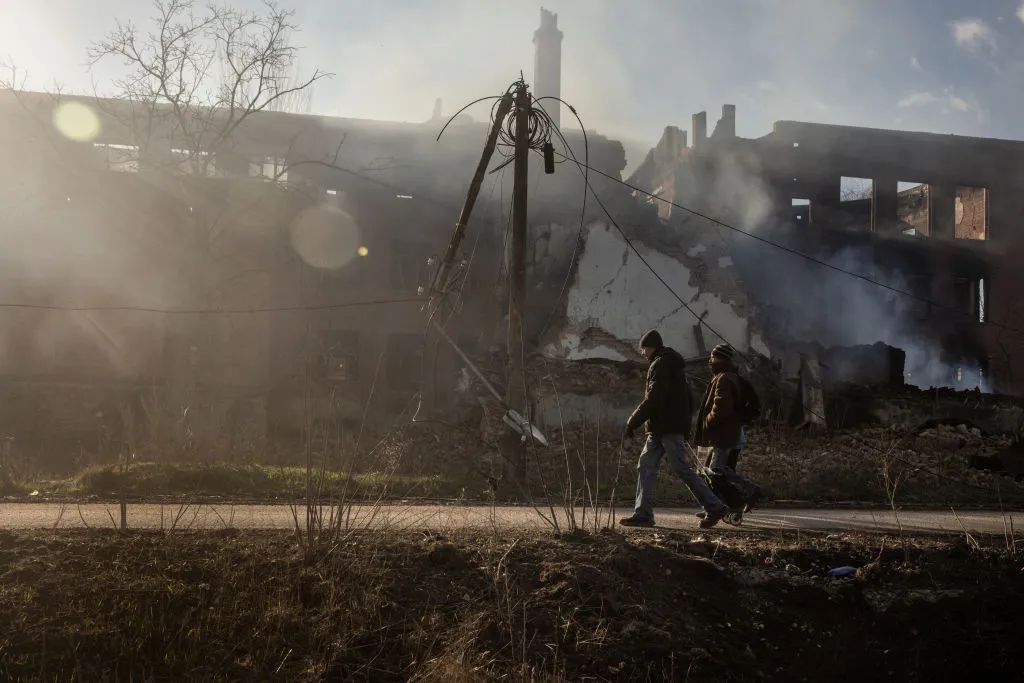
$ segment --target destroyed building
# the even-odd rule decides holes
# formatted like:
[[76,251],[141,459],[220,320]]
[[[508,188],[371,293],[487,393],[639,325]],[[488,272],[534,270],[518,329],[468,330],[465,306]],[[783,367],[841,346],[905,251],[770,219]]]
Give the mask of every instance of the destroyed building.
[[[212,153],[193,150],[160,131],[140,146],[130,102],[9,91],[0,93],[0,146],[20,163],[2,170],[4,275],[0,291],[2,307],[0,430],[40,449],[95,450],[135,432],[137,441],[172,439],[183,444],[217,442],[229,451],[248,452],[271,436],[300,434],[307,421],[335,417],[353,425],[363,418],[368,395],[373,395],[372,419],[408,413],[416,400],[436,400],[460,380],[453,352],[443,347],[428,359],[421,292],[430,285],[431,261],[444,250],[487,131],[487,122],[459,116],[436,141],[444,120],[401,124],[261,111],[244,122],[227,149]],[[501,323],[501,261],[512,175],[499,171],[488,177],[462,267],[477,274],[449,330],[469,352],[485,353]],[[582,178],[563,172],[535,185],[530,204],[540,226],[568,225],[578,219],[578,205],[563,198],[583,196]],[[537,227],[555,238],[533,240],[537,269],[566,272],[577,231]],[[590,132],[590,161],[618,173],[626,166],[622,145]],[[53,121],[69,105],[93,117],[94,134],[84,140],[60,134]]]
[[[735,136],[735,107],[726,104],[712,134],[707,136],[705,113],[694,114],[690,141],[685,131],[670,126],[629,182],[669,202],[648,199],[665,222],[712,232],[729,245],[728,261],[754,308],[753,321],[774,357],[795,343],[831,347],[884,342],[907,352],[906,378],[909,383],[1019,393],[1021,352],[1017,308],[1021,284],[1017,266],[1024,142],[781,121],[765,137],[746,139]],[[687,208],[756,235],[752,238],[693,215]],[[761,238],[828,263],[826,267],[756,239]]]
[[[439,104],[426,122],[401,123],[271,112],[253,114],[221,150],[188,146],[130,102],[3,91],[0,96],[0,148],[19,161],[0,170],[5,211],[0,302],[17,305],[0,308],[0,432],[43,450],[103,451],[115,444],[149,441],[228,453],[261,453],[268,441],[293,438],[317,421],[338,420],[353,431],[362,420],[408,419],[421,404],[442,406],[475,401],[468,374],[451,349],[427,343],[422,294],[450,237],[489,124],[461,115],[436,139],[445,122]],[[785,122],[760,139],[735,136],[735,107],[727,106],[710,136],[703,113],[694,117],[692,135],[671,126],[627,182],[663,202],[619,184],[627,160],[621,143],[597,134],[565,131],[568,145],[595,170],[587,179],[615,222],[587,195],[582,170],[567,160],[548,176],[538,158],[529,175],[528,345],[550,362],[592,361],[591,369],[567,374],[595,378],[603,390],[570,379],[556,401],[547,370],[533,387],[542,424],[573,415],[618,422],[636,400],[636,339],[654,326],[686,357],[698,360],[723,339],[793,377],[809,359],[822,366],[824,383],[901,383],[1020,392],[1017,316],[1016,221],[1023,143]],[[505,333],[505,252],[512,179],[496,156],[473,217],[463,255],[464,284],[448,332],[473,359],[500,355]],[[536,35],[538,95],[560,96],[560,33],[555,15],[544,12]],[[739,234],[687,208],[851,272],[920,296],[906,297]],[[95,119],[90,136],[69,136],[56,130],[58,113],[71,104]]]

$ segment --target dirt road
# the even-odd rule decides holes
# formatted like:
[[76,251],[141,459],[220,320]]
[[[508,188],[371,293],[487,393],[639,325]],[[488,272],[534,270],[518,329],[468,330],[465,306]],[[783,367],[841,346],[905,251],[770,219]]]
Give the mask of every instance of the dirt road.
[[[907,531],[945,533],[982,533],[1003,534],[1013,513],[985,512],[904,511],[899,513],[898,521],[891,510],[836,510],[771,508],[749,514],[742,525],[746,529],[781,529],[831,531],[849,530],[891,532],[902,526]],[[516,528],[543,528],[550,525],[533,508],[513,506],[414,505],[396,504],[375,507],[363,506],[351,510],[349,522],[353,526],[444,529],[479,527]],[[290,529],[296,524],[293,511],[288,505],[210,505],[129,504],[127,518],[129,528],[206,528]],[[111,527],[119,518],[118,504],[0,503],[0,528],[38,528]],[[657,512],[659,526],[681,529],[698,527],[693,508],[664,508]],[[621,508],[616,511],[617,519],[630,513],[629,509]],[[305,510],[298,508],[299,521],[304,524]],[[608,509],[601,510],[602,524],[607,522]],[[587,511],[588,526],[592,526],[592,511]],[[564,529],[565,512],[558,511]],[[578,522],[584,514],[581,509],[576,512]],[[551,510],[541,509],[549,519]]]

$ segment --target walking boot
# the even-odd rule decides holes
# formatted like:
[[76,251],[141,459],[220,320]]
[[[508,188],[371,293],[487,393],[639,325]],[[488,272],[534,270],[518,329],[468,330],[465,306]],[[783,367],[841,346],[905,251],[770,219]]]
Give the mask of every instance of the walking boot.
[[730,513],[728,506],[718,513],[706,513],[704,518],[700,522],[699,527],[702,529],[712,528],[720,521]]
[[654,519],[646,517],[634,513],[632,516],[623,518],[619,520],[619,525],[630,527],[655,527]]

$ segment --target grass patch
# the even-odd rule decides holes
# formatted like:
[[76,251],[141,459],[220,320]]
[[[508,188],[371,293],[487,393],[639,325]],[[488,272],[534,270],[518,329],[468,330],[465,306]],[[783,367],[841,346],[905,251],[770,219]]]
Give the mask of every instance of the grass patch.
[[[73,479],[50,484],[48,492],[103,497],[125,495],[131,498],[170,496],[216,497],[228,499],[293,500],[306,495],[306,469],[299,467],[276,467],[257,465],[170,463],[136,463],[123,473],[117,465],[91,467]],[[389,476],[384,473],[357,474],[350,480],[345,473],[325,472],[322,496],[335,497],[347,488],[348,495],[371,500],[385,492],[390,497],[442,498],[459,496],[461,490],[457,484],[437,476]]]

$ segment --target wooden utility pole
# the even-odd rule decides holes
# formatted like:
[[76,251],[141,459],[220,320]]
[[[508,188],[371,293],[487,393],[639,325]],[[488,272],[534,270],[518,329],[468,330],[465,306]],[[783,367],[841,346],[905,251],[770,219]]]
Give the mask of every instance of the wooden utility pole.
[[[506,117],[512,109],[514,100],[512,93],[508,92],[501,98],[496,111],[493,123],[469,188],[467,196],[450,240],[431,282],[430,301],[427,307],[428,321],[437,329],[438,320],[444,321],[444,305],[450,286],[450,279],[466,233],[467,227],[489,165],[498,142]],[[430,363],[426,363],[423,368],[421,376],[421,401],[425,401],[428,411],[435,409],[437,399],[434,373]],[[430,334],[429,329],[426,338],[425,358],[436,358],[439,344],[437,336]]]
[[430,314],[434,314],[436,306],[447,290],[449,277],[463,240],[467,226],[489,164],[496,146],[505,119],[513,105],[512,93],[506,93],[500,100],[485,146],[471,182],[467,197],[444,256],[434,277],[431,294],[432,304]]
[[[526,287],[527,208],[528,168],[531,102],[528,88],[524,82],[520,82],[516,87],[515,110],[514,181],[510,246],[508,257],[509,289],[509,312],[507,336],[507,371],[506,402],[510,408],[528,417],[524,357],[524,318]],[[509,453],[513,462],[522,462],[522,446],[517,442],[516,453]]]

